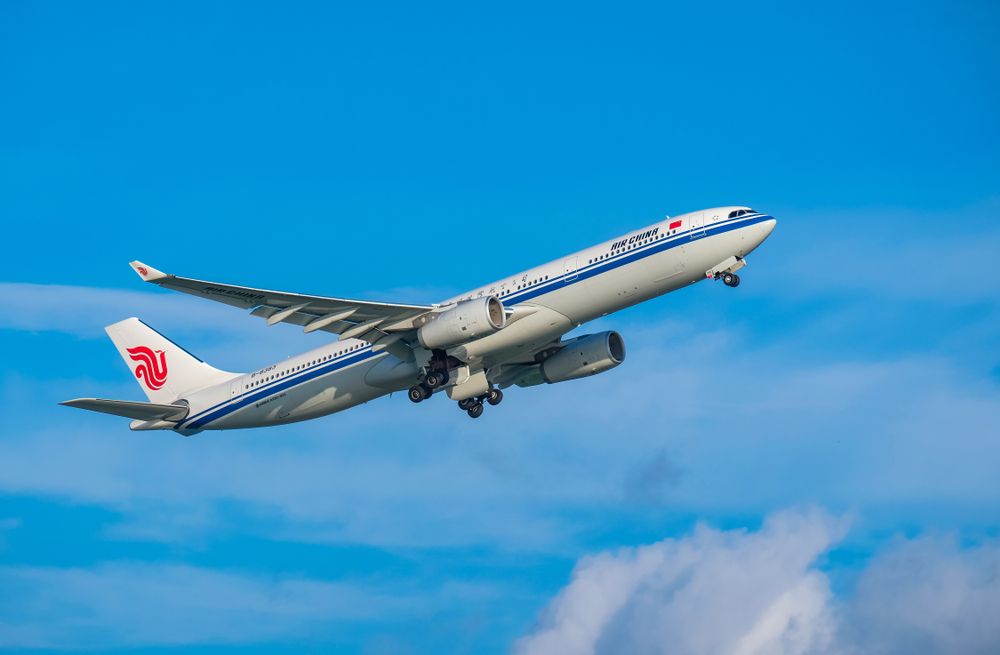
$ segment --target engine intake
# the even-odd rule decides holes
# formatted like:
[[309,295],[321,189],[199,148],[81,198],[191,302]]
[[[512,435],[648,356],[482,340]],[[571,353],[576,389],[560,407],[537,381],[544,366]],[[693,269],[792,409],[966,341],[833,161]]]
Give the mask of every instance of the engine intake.
[[625,348],[623,338],[615,330],[582,336],[565,344],[562,348],[543,362],[540,368],[541,375],[546,382],[555,383],[590,376],[612,369],[622,363],[625,358]]
[[418,339],[423,346],[428,349],[445,348],[465,343],[494,333],[505,327],[506,317],[503,306],[495,295],[463,301],[452,308],[438,314],[431,320],[420,327],[417,333]]

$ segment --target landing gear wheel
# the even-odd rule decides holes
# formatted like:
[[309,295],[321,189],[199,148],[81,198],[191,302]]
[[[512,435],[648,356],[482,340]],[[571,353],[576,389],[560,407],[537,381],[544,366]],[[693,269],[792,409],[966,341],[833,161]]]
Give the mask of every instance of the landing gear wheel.
[[499,405],[503,398],[503,394],[501,390],[492,388],[487,392],[486,400],[490,405],[494,406]]
[[444,378],[440,373],[432,371],[426,375],[423,383],[427,388],[434,389],[440,387],[444,382]]
[[473,398],[469,398],[458,401],[458,405],[461,410],[466,411],[470,409],[477,401]]
[[468,408],[467,413],[472,418],[478,418],[483,414],[484,410],[484,406],[479,402],[475,402],[472,406]]
[[737,274],[733,273],[725,273],[722,278],[724,284],[730,287],[737,287],[740,283],[740,278]]
[[429,397],[423,386],[418,385],[411,387],[408,391],[408,397],[413,403],[418,403]]

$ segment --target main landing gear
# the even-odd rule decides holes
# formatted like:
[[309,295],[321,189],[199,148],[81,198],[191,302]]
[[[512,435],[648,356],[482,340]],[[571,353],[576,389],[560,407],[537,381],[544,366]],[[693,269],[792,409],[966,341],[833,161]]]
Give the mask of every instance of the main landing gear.
[[485,408],[483,403],[485,402],[493,406],[499,405],[503,398],[503,393],[499,389],[491,388],[487,393],[481,396],[465,399],[458,401],[458,405],[459,409],[466,411],[471,418],[479,418],[483,413]]
[[[444,369],[432,369],[425,373],[423,379],[420,383],[409,388],[407,394],[409,399],[415,403],[419,403],[430,397],[435,391],[448,383],[450,374]],[[484,403],[494,406],[499,405],[503,398],[503,392],[499,389],[490,387],[487,392],[479,396],[461,400],[457,402],[460,409],[466,412],[472,418],[479,418],[483,413],[485,409]]]
[[449,373],[445,370],[432,370],[427,373],[421,383],[412,387],[408,391],[408,397],[413,403],[418,403],[430,397],[434,391],[447,383],[449,379]]
[[432,390],[440,387],[447,383],[449,379],[449,375],[447,371],[443,370],[438,371],[431,371],[427,373],[422,384]]
[[408,397],[412,402],[417,403],[421,402],[431,396],[434,390],[428,388],[421,384],[409,388],[408,393]]

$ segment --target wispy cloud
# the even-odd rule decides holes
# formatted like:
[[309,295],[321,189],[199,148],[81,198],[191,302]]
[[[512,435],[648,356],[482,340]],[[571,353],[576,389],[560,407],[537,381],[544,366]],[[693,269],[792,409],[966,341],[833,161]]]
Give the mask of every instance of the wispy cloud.
[[206,433],[187,440],[170,433],[131,434],[113,417],[83,415],[62,407],[40,408],[47,427],[37,429],[27,418],[18,433],[7,435],[0,465],[0,490],[104,505],[122,513],[124,523],[111,531],[118,538],[183,539],[219,525],[218,505],[241,507],[257,517],[245,529],[306,541],[354,541],[379,545],[441,546],[488,544],[521,549],[572,550],[575,533],[589,528],[577,511],[584,507],[603,511],[665,502],[686,512],[759,512],[804,498],[838,507],[905,504],[918,497],[981,505],[1000,502],[992,459],[1000,446],[982,426],[1000,422],[1000,407],[990,379],[936,357],[875,361],[795,361],[800,349],[793,338],[779,345],[751,343],[738,329],[707,333],[686,322],[669,321],[656,324],[619,324],[630,341],[629,361],[613,372],[583,381],[526,390],[510,389],[504,404],[473,423],[442,397],[415,407],[399,394],[332,417],[294,426],[241,433]]
[[879,554],[862,573],[854,592],[841,609],[841,641],[856,652],[884,653],[888,655],[907,655],[925,653],[961,653],[971,655],[986,655],[1000,651],[1000,552],[1000,542],[992,541],[971,547],[962,547],[952,536],[930,536],[911,540],[901,539]]
[[63,332],[89,338],[103,337],[103,326],[130,316],[138,316],[166,328],[196,327],[200,329],[215,329],[221,317],[225,323],[225,315],[240,310],[220,306],[175,294],[144,292],[80,286],[0,282],[0,299],[7,309],[0,318],[0,327],[22,330]]
[[376,620],[386,615],[415,609],[408,599],[368,590],[358,585],[290,577],[280,579],[167,563],[114,562],[86,568],[0,567],[0,586],[5,590],[0,600],[0,647],[76,649],[111,648],[125,646],[245,643],[329,633],[337,623]]
[[0,318],[0,329],[69,334],[82,339],[105,339],[104,327],[128,317],[135,316],[221,367],[231,370],[243,370],[313,348],[336,337],[326,333],[304,335],[297,326],[279,325],[269,329],[263,321],[239,309],[179,294],[154,291],[139,291],[77,286],[0,282],[0,301],[6,309]]

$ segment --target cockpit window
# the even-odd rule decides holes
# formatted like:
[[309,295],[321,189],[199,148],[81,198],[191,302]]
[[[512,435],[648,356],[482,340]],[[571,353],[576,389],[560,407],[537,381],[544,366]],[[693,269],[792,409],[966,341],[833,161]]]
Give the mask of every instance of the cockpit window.
[[732,218],[746,215],[756,213],[753,209],[740,209],[729,212],[728,218]]

